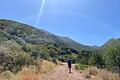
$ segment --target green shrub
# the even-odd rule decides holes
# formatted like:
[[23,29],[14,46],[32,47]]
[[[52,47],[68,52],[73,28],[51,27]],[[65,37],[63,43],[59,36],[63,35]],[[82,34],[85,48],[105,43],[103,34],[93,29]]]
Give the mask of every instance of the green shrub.
[[49,52],[50,57],[53,58],[58,56],[58,52],[53,49],[50,49]]
[[80,70],[84,70],[89,67],[89,65],[81,64],[76,64],[75,67],[75,69]]
[[106,52],[104,60],[105,59],[106,68],[110,70],[115,72],[119,72],[120,75],[120,47],[118,46],[114,47],[110,47]]
[[5,34],[6,33],[0,30],[0,43],[1,43],[8,40],[8,39]]

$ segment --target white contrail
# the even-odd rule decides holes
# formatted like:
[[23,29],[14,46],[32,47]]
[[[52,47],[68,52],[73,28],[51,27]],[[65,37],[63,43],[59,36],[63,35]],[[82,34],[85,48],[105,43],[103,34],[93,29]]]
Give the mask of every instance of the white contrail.
[[42,2],[38,16],[36,21],[35,26],[38,26],[40,19],[41,16],[44,8],[45,2],[45,0],[42,0]]

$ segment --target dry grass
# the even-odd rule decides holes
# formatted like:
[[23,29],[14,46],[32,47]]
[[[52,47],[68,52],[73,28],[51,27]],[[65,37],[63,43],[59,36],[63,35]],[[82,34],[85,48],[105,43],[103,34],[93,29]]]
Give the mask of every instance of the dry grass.
[[40,64],[36,66],[32,66],[26,67],[27,66],[23,67],[22,71],[21,71],[16,74],[14,74],[9,71],[4,72],[0,74],[0,80],[41,80],[41,75],[47,73],[51,71],[56,67],[55,64],[54,64],[51,62],[44,60],[40,63]]
[[85,78],[89,78],[90,80],[91,76],[88,72],[85,72],[84,75]]
[[14,74],[9,71],[5,71],[6,72],[2,72],[0,75],[0,80],[14,80]]
[[98,75],[97,75],[95,80],[99,79],[97,78],[104,80],[120,80],[119,75],[116,73],[109,72],[106,70],[99,70],[99,71]]
[[28,66],[30,67],[25,67],[21,70],[23,71],[21,71],[16,75],[18,79],[19,80],[40,80],[40,75],[37,75],[36,72],[37,68],[36,70],[36,66]]
[[99,70],[99,69],[95,67],[91,67],[87,70],[90,70],[88,71],[90,75],[96,76],[98,74]]
[[9,71],[4,71],[6,72],[1,73],[0,78],[0,80],[41,80],[40,74],[38,74],[40,75],[36,74],[36,67],[34,66],[28,66],[30,67],[25,67],[21,70],[23,71],[18,72],[20,73],[14,74]]
[[[90,74],[91,78],[93,78],[93,80],[120,80],[119,75],[117,73],[113,73],[106,70],[105,69],[99,69],[95,67],[88,68],[87,72],[89,73],[89,74],[87,74],[88,77]],[[86,75],[86,74],[85,75]],[[86,76],[85,77],[86,77]]]
[[53,70],[56,66],[56,65],[51,62],[47,61],[44,60],[41,65],[41,68],[39,72],[42,74],[48,73],[49,72]]

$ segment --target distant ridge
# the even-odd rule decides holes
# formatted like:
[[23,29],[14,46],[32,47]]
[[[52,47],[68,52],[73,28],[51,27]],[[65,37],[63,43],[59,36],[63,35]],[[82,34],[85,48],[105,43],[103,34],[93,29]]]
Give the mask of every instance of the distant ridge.
[[87,46],[79,43],[67,37],[60,37],[49,32],[45,30],[35,28],[35,27],[25,24],[10,20],[4,19],[0,19],[0,28],[4,28],[5,33],[10,34],[11,36],[11,34],[15,36],[15,37],[20,39],[24,41],[26,43],[39,44],[50,43],[54,43],[64,47],[69,48],[79,49],[92,48],[89,46]]
[[105,47],[116,46],[120,46],[120,38],[114,39],[116,38],[113,38],[109,40],[103,45],[100,47]]

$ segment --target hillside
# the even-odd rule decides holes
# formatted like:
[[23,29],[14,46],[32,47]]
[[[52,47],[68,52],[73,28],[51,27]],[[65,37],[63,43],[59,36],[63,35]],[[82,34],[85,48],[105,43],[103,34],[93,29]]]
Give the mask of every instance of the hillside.
[[11,36],[13,37],[11,38],[17,41],[15,42],[19,42],[18,43],[23,45],[27,43],[36,44],[40,44],[51,43],[59,45],[67,48],[68,47],[78,49],[82,48],[86,48],[89,46],[86,46],[74,41],[74,40],[68,38],[62,37],[57,36],[51,33],[41,29],[38,29],[32,26],[24,24],[14,21],[2,19],[0,21],[0,28],[1,36],[3,35],[1,34],[5,35],[7,35],[3,37],[5,38],[2,37],[0,38],[4,38],[3,39],[6,38],[7,39]]
[[38,29],[29,25],[20,23],[18,22],[9,20],[1,19],[0,22],[0,59],[1,57],[0,63],[1,61],[0,65],[3,67],[2,71],[4,70],[8,70],[12,72],[17,72],[21,69],[23,65],[33,65],[38,64],[38,61],[41,60],[47,60],[52,61],[55,59],[59,60],[60,61],[66,61],[66,59],[71,58],[74,60],[77,58],[77,54],[78,54],[80,50],[88,49],[90,47],[81,44],[71,39],[63,37],[60,37],[44,30],[40,29]]
[[92,47],[85,45],[79,43],[67,37],[59,37],[63,42],[65,47],[78,49],[87,49],[92,48]]
[[106,47],[115,46],[120,46],[120,38],[115,39],[113,38],[109,40],[105,43],[105,44],[100,47],[104,47],[102,48]]
[[[84,77],[79,73],[75,70],[73,69],[74,74],[70,77],[66,77],[65,79],[65,76],[69,76],[69,74],[67,72],[67,65],[61,65],[61,67],[58,63],[60,60],[60,64],[62,62],[66,62],[67,59],[70,58],[72,59],[72,62],[76,64],[76,69],[81,70],[79,69],[83,69],[83,71],[85,67],[92,66],[96,66],[96,67],[104,69],[104,68],[112,72],[120,74],[120,39],[111,39],[102,46],[101,47],[93,46],[92,47],[81,44],[67,37],[61,37],[53,34],[44,30],[35,28],[35,27],[25,24],[24,24],[14,21],[2,19],[0,21],[0,75],[4,74],[3,78],[8,76],[5,75],[8,74],[12,74],[16,76],[15,74],[18,74],[27,77],[28,79],[30,75],[25,75],[24,74],[24,69],[26,73],[26,67],[28,71],[27,73],[29,73],[29,70],[34,70],[34,75],[32,73],[31,75],[35,76],[38,74],[44,73],[44,74],[47,73],[52,70],[58,65],[58,67],[56,69],[57,72],[54,74],[52,74],[47,77],[45,75],[45,80],[50,78],[53,79],[54,75],[56,75],[56,78],[54,78],[55,80],[59,77],[60,73],[58,72],[62,71],[63,80],[69,79],[70,80],[74,79],[78,80],[80,79],[84,79]],[[82,77],[76,77],[76,75],[80,76]],[[66,71],[64,74],[64,70]],[[22,72],[23,70],[23,74]]]

